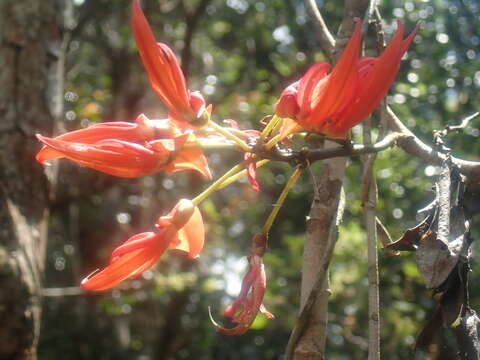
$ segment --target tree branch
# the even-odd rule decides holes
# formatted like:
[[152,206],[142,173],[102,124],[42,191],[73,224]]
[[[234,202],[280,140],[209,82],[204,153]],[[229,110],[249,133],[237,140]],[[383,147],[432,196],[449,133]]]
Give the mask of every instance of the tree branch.
[[[446,155],[433,149],[418,138],[406,127],[389,107],[387,107],[387,123],[390,130],[404,135],[398,139],[397,145],[400,147],[406,152],[415,156],[431,164],[441,165],[446,159]],[[470,182],[480,182],[480,162],[463,160],[452,156],[451,159],[453,165],[457,167],[460,172],[467,177]]]
[[410,136],[408,135],[394,132],[388,135],[384,138],[376,143],[371,145],[356,145],[329,147],[331,148],[310,149],[306,147],[299,151],[283,151],[278,148],[275,148],[267,152],[260,150],[255,153],[260,157],[276,161],[286,162],[297,165],[296,164],[308,162],[312,163],[316,161],[341,157],[350,157],[379,152],[393,146],[398,142]]
[[[376,219],[377,185],[373,170],[374,164],[376,158],[375,154],[364,155],[363,164],[364,166],[362,178],[361,193],[361,199],[365,220],[365,226],[367,237],[368,269],[368,305],[369,309],[368,314],[369,329],[368,334],[368,360],[378,360],[380,357],[380,322],[379,299],[379,286],[378,265]],[[368,118],[363,124],[363,130],[364,142],[366,145],[371,144],[371,118]]]
[[306,7],[309,14],[313,20],[314,26],[316,30],[317,35],[322,51],[326,56],[331,63],[334,59],[334,54],[335,40],[333,36],[329,30],[316,4],[315,0],[305,0]]

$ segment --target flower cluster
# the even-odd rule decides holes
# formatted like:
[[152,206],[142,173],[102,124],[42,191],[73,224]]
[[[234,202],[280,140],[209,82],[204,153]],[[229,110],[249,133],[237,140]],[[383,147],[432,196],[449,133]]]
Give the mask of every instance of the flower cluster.
[[398,20],[398,29],[391,42],[378,58],[360,57],[361,41],[361,24],[360,19],[355,19],[356,23],[354,32],[345,49],[334,68],[330,72],[330,65],[322,62],[317,63],[310,68],[301,79],[290,85],[283,91],[276,106],[277,115],[291,120],[286,121],[282,130],[282,137],[303,128],[307,130],[323,134],[329,137],[343,139],[347,138],[349,130],[372,113],[384,97],[393,82],[398,71],[401,59],[416,34],[416,30],[403,40],[404,24]]
[[[240,163],[215,181],[204,191],[192,200],[181,199],[168,215],[158,217],[155,230],[134,235],[113,251],[106,267],[91,274],[82,281],[82,288],[89,290],[106,290],[140,274],[154,265],[167,249],[183,250],[191,259],[198,257],[204,246],[204,225],[198,204],[213,192],[246,175],[255,191],[260,191],[256,176],[257,168],[269,161],[261,157],[268,153],[286,136],[301,129],[322,134],[332,138],[346,138],[350,129],[364,119],[376,108],[391,86],[399,67],[400,61],[415,35],[415,30],[403,40],[403,25],[399,20],[397,32],[389,45],[378,58],[360,58],[361,28],[357,18],[353,35],[335,67],[331,71],[329,65],[321,62],[313,65],[301,78],[283,91],[276,105],[275,115],[270,117],[263,130],[240,130],[235,120],[226,120],[227,126],[220,126],[211,120],[212,108],[199,92],[189,90],[185,78],[172,50],[165,44],[157,42],[137,0],[133,0],[132,9],[132,26],[139,53],[153,90],[168,109],[167,119],[152,120],[142,114],[133,122],[107,122],[97,124],[52,138],[37,134],[38,138],[44,145],[35,157],[42,164],[50,160],[65,158],[92,169],[118,177],[133,178],[163,171],[168,174],[181,170],[195,170],[211,181],[212,176],[202,148],[229,148],[243,152]],[[266,286],[265,268],[262,260],[269,230],[288,192],[302,172],[299,166],[286,185],[259,235],[254,238],[250,259],[250,269],[244,279],[239,297],[224,312],[237,325],[232,329],[226,329],[215,323],[218,330],[231,335],[244,333],[250,326],[259,311],[272,318],[262,304]]]

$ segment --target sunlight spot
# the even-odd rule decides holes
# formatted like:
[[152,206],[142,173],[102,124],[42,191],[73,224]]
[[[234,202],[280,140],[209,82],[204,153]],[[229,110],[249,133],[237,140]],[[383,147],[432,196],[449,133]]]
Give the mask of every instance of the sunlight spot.
[[439,168],[435,166],[429,165],[424,170],[425,175],[430,177],[431,176],[437,175],[439,172]]
[[449,37],[448,35],[444,33],[439,33],[441,34],[437,34],[436,39],[439,43],[444,44],[448,43],[449,39]]
[[419,97],[420,95],[420,90],[417,88],[412,88],[410,91],[410,95],[413,97]]
[[245,257],[238,258],[231,256],[226,259],[224,271],[224,277],[226,285],[225,291],[228,295],[233,296],[237,296],[241,289],[241,286],[244,273],[247,271],[247,267],[248,263]]
[[283,44],[287,45],[293,42],[293,37],[291,36],[289,27],[287,25],[283,25],[278,27],[274,30],[272,35],[275,40]]
[[413,73],[409,73],[407,76],[408,81],[412,83],[417,83],[419,79],[419,78],[417,74],[412,72]]
[[403,211],[399,208],[397,208],[393,210],[392,214],[395,219],[399,219],[403,217]]
[[117,214],[116,217],[117,222],[121,224],[128,224],[130,222],[131,218],[131,216],[127,213],[122,212]]
[[406,102],[406,98],[405,95],[401,94],[395,94],[393,97],[394,102],[398,104],[403,104]]

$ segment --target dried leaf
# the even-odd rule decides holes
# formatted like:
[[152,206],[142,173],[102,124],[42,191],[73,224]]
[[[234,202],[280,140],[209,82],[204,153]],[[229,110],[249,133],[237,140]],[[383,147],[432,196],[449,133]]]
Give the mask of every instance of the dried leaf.
[[442,241],[438,240],[435,231],[429,230],[421,238],[415,255],[420,274],[421,274],[426,284],[426,288],[433,289],[441,285],[445,281],[457,262],[458,257],[453,259],[448,248]]
[[480,359],[480,342],[479,338],[480,330],[480,320],[474,310],[467,308],[459,326],[455,330],[456,335],[459,346],[459,354],[458,352],[459,359],[465,360],[470,359]]
[[393,251],[413,251],[417,250],[421,238],[426,232],[430,228],[433,216],[428,216],[419,224],[413,228],[407,229],[400,239],[386,246],[386,249]]

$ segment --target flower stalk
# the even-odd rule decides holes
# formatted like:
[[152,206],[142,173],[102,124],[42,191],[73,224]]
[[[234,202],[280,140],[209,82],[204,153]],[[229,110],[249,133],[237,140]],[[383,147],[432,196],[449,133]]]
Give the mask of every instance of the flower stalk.
[[275,204],[262,229],[262,234],[267,235],[275,219],[289,192],[296,182],[300,176],[303,171],[303,167],[298,166],[286,184],[278,198]]
[[260,136],[260,140],[259,138],[260,143],[263,143],[266,137],[270,135],[276,126],[282,119],[278,116],[275,114],[267,124],[263,130]]
[[251,151],[250,147],[242,140],[237,136],[230,131],[212,121],[213,120],[209,120],[207,124],[219,133],[223,135],[228,139],[229,139],[235,142],[243,151],[247,152]]

